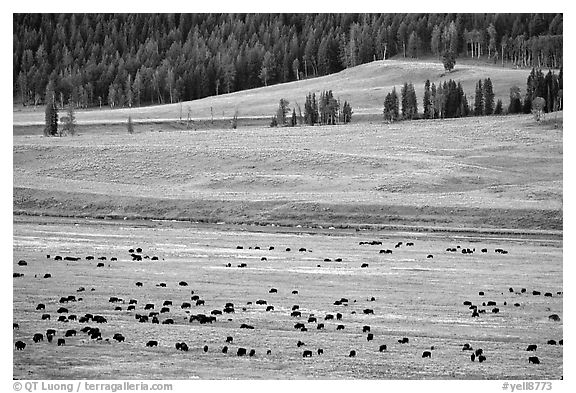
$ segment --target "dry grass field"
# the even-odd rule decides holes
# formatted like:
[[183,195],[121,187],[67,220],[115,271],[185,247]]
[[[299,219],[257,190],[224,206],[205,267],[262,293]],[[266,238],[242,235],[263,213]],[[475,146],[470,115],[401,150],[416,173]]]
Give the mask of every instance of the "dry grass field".
[[[537,237],[503,237],[344,230],[305,231],[251,226],[198,225],[164,222],[108,222],[99,220],[15,217],[14,228],[14,271],[25,275],[13,280],[15,339],[28,343],[24,351],[14,351],[14,378],[35,379],[403,379],[559,379],[563,374],[563,346],[546,344],[548,340],[563,339],[562,286],[562,241]],[[172,317],[174,325],[139,323],[134,314],[148,314],[143,305],[153,302],[157,313],[166,299],[173,302],[169,312],[159,314],[160,322]],[[188,321],[191,315],[223,309],[226,302],[234,303],[235,313],[219,315],[211,325]],[[74,314],[80,317],[87,313],[105,316],[107,323],[56,322],[57,316]],[[142,255],[159,256],[159,261],[132,262],[128,249],[142,247]],[[484,351],[486,362],[470,361],[470,351],[461,350],[465,342]],[[53,342],[32,342],[32,336],[52,328],[58,331]],[[79,330],[85,326],[100,327],[103,340],[93,340]],[[189,309],[180,309],[181,302],[190,302],[191,290],[206,303]],[[466,300],[487,311],[472,319]],[[445,252],[446,247],[475,248],[474,254]],[[77,336],[65,337],[65,346],[55,345],[68,329],[78,330]],[[238,347],[255,350],[255,356],[236,357]],[[97,260],[85,261],[87,255],[107,257],[103,267],[97,268]],[[55,255],[81,257],[80,261],[55,261]],[[175,342],[187,342],[189,352],[176,351]],[[79,301],[59,304],[60,297],[74,295]],[[342,313],[342,320],[324,320],[327,313]],[[290,317],[293,305],[300,305],[301,317]],[[137,299],[136,310],[127,311],[128,299]],[[362,326],[369,325],[374,338],[369,342]],[[381,240],[383,245],[358,245],[362,241]],[[501,312],[492,314],[493,306],[481,306],[493,300]],[[127,339],[120,344],[111,338],[117,332]],[[528,364],[528,356],[538,356],[541,364]],[[293,329],[297,322],[305,323],[308,331]],[[158,347],[146,348],[147,340],[158,340]],[[335,299],[348,298],[347,305],[334,305]],[[313,351],[312,358],[302,358],[304,349]],[[537,344],[536,352],[525,351],[529,344]],[[557,313],[562,320],[555,322],[547,317]],[[496,247],[509,251],[506,255],[494,253]],[[393,254],[380,254],[378,249],[393,249]],[[43,313],[51,314],[51,321],[40,320]],[[119,303],[109,303],[112,296],[124,299]],[[254,330],[240,329],[242,323],[252,325]],[[431,358],[421,358],[424,350],[432,352]],[[38,302],[46,305],[46,310],[36,311]],[[220,351],[225,344],[231,349],[226,355]],[[68,313],[56,313],[61,306],[68,308]],[[28,262],[27,266],[16,265],[20,258]],[[397,343],[403,337],[410,338],[407,344]],[[317,330],[317,323],[325,323],[325,329]],[[235,338],[230,345],[225,342],[227,336]],[[266,300],[267,305],[257,305],[256,300]],[[385,352],[378,351],[381,344],[387,344]],[[312,313],[318,322],[307,322]],[[374,314],[364,314],[363,309],[372,309]],[[533,290],[542,291],[540,296],[531,295]],[[177,285],[184,279],[189,286]],[[354,349],[357,357],[347,356]],[[336,331],[338,323],[346,327]],[[393,248],[399,240],[404,245]]]
[[171,130],[170,126],[160,124],[132,136],[114,126],[97,126],[75,137],[47,138],[37,135],[14,135],[13,140],[14,212],[80,216],[179,219],[197,221],[240,223],[244,222],[340,226],[389,225],[437,226],[527,230],[562,230],[562,128],[556,129],[550,121],[536,124],[530,116],[516,116],[404,122],[389,125],[378,122],[359,123],[345,126],[278,128],[259,127],[190,131]]

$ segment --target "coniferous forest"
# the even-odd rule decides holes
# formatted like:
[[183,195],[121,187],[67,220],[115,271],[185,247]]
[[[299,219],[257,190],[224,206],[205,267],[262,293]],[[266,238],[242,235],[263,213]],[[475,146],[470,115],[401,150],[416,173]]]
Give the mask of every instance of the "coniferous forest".
[[62,108],[70,103],[80,108],[95,106],[124,107],[178,102],[268,85],[325,75],[375,60],[394,58],[441,58],[447,51],[459,58],[470,58],[505,66],[533,68],[560,68],[563,63],[563,14],[13,14],[13,84],[15,100],[25,105],[44,104],[47,86],[52,83],[56,103]]

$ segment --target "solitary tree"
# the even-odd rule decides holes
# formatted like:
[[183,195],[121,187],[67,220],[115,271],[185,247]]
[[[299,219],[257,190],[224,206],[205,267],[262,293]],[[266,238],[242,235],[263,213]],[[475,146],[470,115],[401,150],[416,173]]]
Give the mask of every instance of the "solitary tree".
[[289,112],[289,106],[288,108],[289,102],[283,98],[279,100],[279,105],[276,116],[277,123],[280,125],[284,125],[287,124],[287,115]]
[[132,119],[130,115],[129,115],[127,123],[127,131],[129,134],[133,134],[134,132],[134,128]]
[[451,72],[453,68],[454,69],[456,62],[455,56],[454,52],[448,50],[443,53],[443,64],[446,71]]
[[46,104],[45,115],[45,121],[44,136],[53,136],[57,135],[58,129],[58,112],[56,107],[55,98],[54,86],[54,82],[51,78],[46,88],[45,100]]

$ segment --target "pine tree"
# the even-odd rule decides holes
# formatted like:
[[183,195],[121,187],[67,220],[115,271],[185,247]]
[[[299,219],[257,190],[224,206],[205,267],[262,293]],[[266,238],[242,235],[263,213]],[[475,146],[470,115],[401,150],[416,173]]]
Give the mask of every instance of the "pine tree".
[[297,119],[296,110],[294,107],[293,110],[291,120],[291,126],[293,127],[297,125]]
[[443,53],[443,64],[446,71],[451,72],[454,68],[456,63],[455,54],[455,53],[449,50],[448,50]]
[[423,116],[425,119],[429,119],[433,117],[433,111],[431,99],[430,85],[430,81],[426,80],[424,88],[423,107]]
[[474,116],[481,116],[483,113],[484,109],[483,96],[483,91],[482,82],[483,81],[479,80],[476,86],[474,105]]
[[45,99],[46,104],[45,115],[45,121],[44,136],[56,136],[58,133],[58,113],[55,101],[54,80],[51,78],[46,88]]
[[492,115],[494,111],[494,96],[492,83],[490,78],[486,78],[484,82],[483,91],[484,111],[483,115]]
[[496,105],[494,112],[494,115],[501,115],[503,111],[503,105],[501,99],[498,99]]

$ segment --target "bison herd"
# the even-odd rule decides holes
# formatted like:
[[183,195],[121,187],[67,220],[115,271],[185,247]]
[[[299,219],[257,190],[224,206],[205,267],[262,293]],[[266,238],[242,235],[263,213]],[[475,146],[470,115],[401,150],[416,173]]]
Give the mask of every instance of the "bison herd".
[[[402,336],[396,339],[397,345],[389,341],[392,335],[384,329],[376,328],[364,323],[359,329],[351,320],[375,321],[382,316],[378,314],[378,307],[364,307],[370,302],[376,302],[374,295],[363,299],[338,298],[331,303],[335,311],[319,314],[293,303],[292,307],[279,306],[280,300],[294,300],[298,298],[301,289],[274,287],[266,289],[271,299],[258,299],[239,308],[232,302],[216,304],[212,299],[205,299],[193,290],[185,289],[190,286],[188,281],[181,280],[177,282],[166,282],[154,283],[138,281],[135,287],[144,289],[140,294],[145,297],[146,287],[172,288],[175,298],[162,300],[161,305],[133,298],[127,300],[118,295],[108,297],[109,309],[100,314],[94,313],[75,314],[74,309],[84,301],[83,297],[68,294],[36,304],[37,320],[51,320],[51,314],[46,309],[59,314],[57,323],[77,326],[69,329],[51,329],[33,334],[30,340],[36,345],[43,345],[44,336],[49,344],[58,335],[57,346],[79,345],[88,342],[116,341],[117,345],[137,344],[137,340],[128,331],[124,333],[81,324],[107,324],[109,320],[118,320],[117,314],[129,313],[137,323],[167,325],[197,324],[202,325],[213,325],[223,321],[234,322],[237,316],[246,315],[235,326],[236,332],[253,330],[259,335],[265,327],[248,321],[247,307],[251,306],[251,312],[261,311],[273,314],[289,322],[287,328],[307,333],[309,328],[329,334],[348,334],[361,335],[363,343],[351,339],[347,342],[355,349],[347,348],[331,355],[353,358],[365,354],[367,344],[374,352],[390,353],[391,344],[397,351],[406,350],[423,359],[432,359],[435,346],[428,346],[422,352],[422,337],[417,337],[416,344],[411,343],[410,338]],[[154,350],[159,347],[172,347],[177,351],[230,354],[238,356],[260,357],[255,348],[250,348],[232,336],[228,335],[214,342],[189,344],[183,341],[169,342],[152,337],[143,341],[140,337],[138,346]],[[463,302],[474,319],[486,318],[488,314],[507,313],[510,308],[521,307],[522,299],[529,295],[541,297],[541,292],[536,290],[529,292],[525,287],[518,291],[510,287],[506,293],[519,301],[512,302],[491,300],[480,301],[488,296],[497,296],[495,292],[484,289],[478,292],[478,297],[475,301],[467,300]],[[296,348],[303,347],[301,358],[309,358],[324,355],[326,348],[310,349],[303,339],[311,334],[303,333],[295,344]],[[482,363],[489,361],[482,348],[473,348],[469,343],[462,345],[462,351],[470,351],[470,361]],[[128,249],[128,261],[161,260],[156,256],[144,255],[141,247]],[[454,253],[460,250],[462,254],[474,254],[476,248],[446,247],[446,252]],[[80,257],[56,255],[53,260],[69,263],[82,261]],[[118,258],[105,256],[95,257],[89,254],[84,260],[118,262]],[[27,342],[19,340],[13,344],[18,352],[27,349]],[[414,242],[396,242],[393,248],[414,247]],[[246,249],[275,251],[275,246],[262,247],[255,246]],[[382,241],[361,241],[359,245],[382,245]],[[342,262],[342,258],[322,257],[323,262]],[[15,330],[32,322],[21,321],[12,323]],[[530,355],[528,362],[535,365],[540,364],[540,358]],[[557,314],[552,314],[548,316],[549,323],[561,321]],[[297,247],[298,253],[312,254],[311,248]],[[563,345],[563,340],[549,339],[547,345]],[[538,344],[529,344],[525,351],[534,352],[538,349]],[[20,259],[16,264],[21,268],[30,267],[26,261]],[[545,292],[544,297],[562,296],[562,291],[557,291],[555,296],[552,292]],[[380,249],[377,254],[393,254],[392,249]],[[365,262],[360,264],[360,268],[369,270],[371,265]],[[508,254],[506,250],[496,248],[495,252],[503,255]],[[96,268],[105,268],[105,262],[97,262]],[[357,311],[346,312],[355,302]],[[25,273],[14,273],[14,278],[24,277]],[[248,263],[239,263],[238,267],[247,268]],[[271,356],[272,350],[267,348],[265,356]],[[427,254],[426,259],[434,259],[434,254]],[[43,278],[51,278],[51,273],[44,273]],[[235,250],[245,250],[245,246],[237,246]],[[84,287],[79,287],[78,293],[87,291]],[[482,248],[480,253],[487,253],[488,249]],[[292,248],[284,248],[285,252],[291,252]],[[234,352],[230,346],[238,344]],[[269,261],[265,256],[260,261]],[[58,306],[66,303],[66,307]]]

